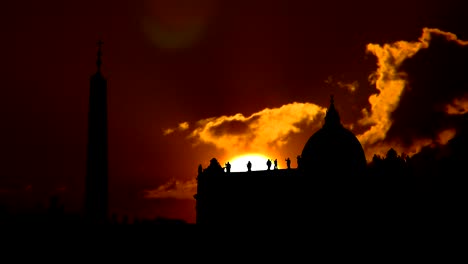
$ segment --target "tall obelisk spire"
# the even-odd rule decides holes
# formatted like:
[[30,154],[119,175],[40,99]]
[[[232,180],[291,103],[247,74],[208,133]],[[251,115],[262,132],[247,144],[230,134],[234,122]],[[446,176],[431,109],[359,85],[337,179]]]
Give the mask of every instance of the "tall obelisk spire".
[[97,71],[90,79],[89,109],[88,116],[88,134],[87,157],[86,187],[85,196],[85,222],[93,224],[103,224],[107,222],[108,218],[108,144],[107,129],[107,81],[103,76],[101,72],[102,58],[102,43],[101,39],[98,43],[97,59],[96,63]]

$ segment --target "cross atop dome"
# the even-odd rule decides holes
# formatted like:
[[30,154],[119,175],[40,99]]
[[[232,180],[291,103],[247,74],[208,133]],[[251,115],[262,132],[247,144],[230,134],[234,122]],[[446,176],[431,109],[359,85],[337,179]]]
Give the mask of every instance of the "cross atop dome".
[[324,126],[330,127],[331,126],[341,125],[340,117],[334,105],[334,95],[330,95],[330,105],[327,111],[325,118],[325,122]]

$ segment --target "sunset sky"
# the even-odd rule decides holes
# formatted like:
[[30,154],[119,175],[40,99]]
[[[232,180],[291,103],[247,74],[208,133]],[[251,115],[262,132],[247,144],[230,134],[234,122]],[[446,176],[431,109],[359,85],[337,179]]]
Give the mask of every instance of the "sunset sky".
[[228,0],[121,0],[41,1],[8,1],[2,4],[1,29],[2,66],[0,116],[0,204],[17,211],[47,207],[49,196],[58,195],[67,212],[82,211],[86,163],[87,117],[90,76],[96,71],[96,43],[100,37],[104,41],[102,72],[108,80],[109,168],[110,212],[140,218],[169,217],[194,222],[197,166],[207,167],[211,158],[217,158],[222,165],[240,155],[254,153],[278,160],[280,169],[286,167],[285,158],[291,158],[293,168],[306,141],[321,125],[332,93],[343,124],[359,138],[369,160],[374,153],[383,154],[392,146],[400,153],[415,154],[424,146],[444,144],[455,135],[462,114],[468,112],[468,5],[462,0],[427,1],[423,0],[359,1],[261,0],[250,1]]

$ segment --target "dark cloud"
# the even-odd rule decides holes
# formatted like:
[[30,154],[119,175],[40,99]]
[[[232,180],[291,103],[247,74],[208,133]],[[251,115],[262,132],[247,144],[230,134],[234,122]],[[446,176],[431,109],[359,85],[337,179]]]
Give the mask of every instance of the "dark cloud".
[[249,126],[250,123],[254,122],[261,116],[255,116],[251,118],[247,121],[247,122],[239,120],[232,120],[226,121],[210,128],[210,131],[213,135],[218,136],[229,134],[233,135],[248,134],[250,129]]
[[454,100],[464,98],[468,93],[468,47],[467,43],[453,39],[452,34],[432,32],[428,48],[421,49],[412,57],[405,60],[400,69],[407,73],[407,86],[402,95],[398,107],[391,115],[393,122],[386,139],[392,141],[397,139],[405,146],[410,146],[415,139],[430,139],[435,140],[442,131],[459,127],[462,117],[458,115],[450,115],[446,109]]

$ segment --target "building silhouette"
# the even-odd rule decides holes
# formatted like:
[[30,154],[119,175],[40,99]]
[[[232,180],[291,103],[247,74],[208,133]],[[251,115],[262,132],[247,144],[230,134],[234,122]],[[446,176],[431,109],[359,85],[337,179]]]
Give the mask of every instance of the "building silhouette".
[[313,220],[329,221],[345,215],[354,214],[350,209],[357,203],[356,196],[350,197],[350,192],[354,192],[365,176],[366,168],[366,160],[362,146],[352,132],[343,127],[332,97],[325,118],[324,126],[312,135],[304,146],[302,153],[298,158],[298,167],[294,168],[226,173],[214,157],[209,166],[200,172],[197,178],[196,211],[196,224],[231,223],[239,224],[284,223],[307,223]]
[[86,223],[97,224],[102,224],[107,222],[108,218],[108,141],[107,110],[107,81],[102,74],[101,70],[102,58],[102,42],[98,41],[97,59],[96,63],[97,69],[96,73],[91,76],[90,81],[89,107],[88,120],[88,134],[86,174],[85,197],[85,206],[84,215]]
[[[406,155],[399,155],[392,147],[384,158],[376,155],[368,165],[362,147],[353,133],[342,126],[341,122],[332,97],[323,126],[308,139],[298,160],[298,168],[257,171],[234,172],[226,173],[214,157],[206,169],[199,167],[197,179],[196,208],[196,224],[277,224],[281,225],[314,224],[326,226],[374,224],[398,224],[456,221],[466,218],[460,216],[466,206],[466,166],[468,145],[466,128],[468,123],[466,117],[464,126],[450,142],[440,150],[429,148],[411,158]],[[440,158],[429,151],[449,154]]]

